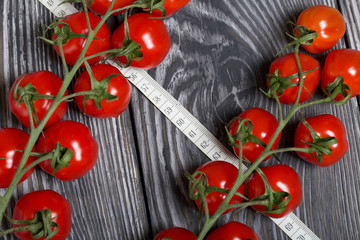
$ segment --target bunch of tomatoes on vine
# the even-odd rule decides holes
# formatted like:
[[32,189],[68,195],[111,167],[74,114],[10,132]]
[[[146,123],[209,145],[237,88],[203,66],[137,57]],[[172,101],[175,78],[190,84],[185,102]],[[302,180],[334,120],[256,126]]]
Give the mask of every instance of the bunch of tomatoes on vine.
[[[156,67],[167,55],[171,45],[170,37],[162,18],[169,17],[187,4],[190,0],[177,1],[173,0],[70,0],[61,2],[79,4],[83,10],[61,18],[55,18],[53,22],[44,28],[43,35],[38,38],[51,45],[60,57],[64,72],[64,79],[47,70],[24,74],[16,79],[10,91],[8,100],[9,108],[22,124],[30,129],[30,134],[23,130],[12,128],[0,129],[0,188],[8,188],[4,195],[0,197],[0,222],[7,220],[13,227],[0,232],[0,237],[13,233],[20,239],[66,239],[71,230],[71,208],[69,202],[58,193],[52,190],[41,190],[29,193],[21,197],[15,205],[12,217],[5,214],[9,201],[17,185],[31,176],[37,165],[43,170],[62,181],[70,181],[82,177],[94,167],[97,161],[99,145],[86,125],[70,120],[62,121],[67,109],[67,102],[74,100],[81,112],[91,117],[100,118],[118,117],[128,107],[132,93],[130,84],[117,67],[106,63],[108,59],[117,58],[123,68],[131,66],[147,70]],[[111,17],[120,14],[124,14],[124,20],[112,34],[106,22]],[[74,81],[72,89],[68,86]]]
[[[360,64],[360,51],[349,49],[339,49],[330,51],[327,55],[324,65],[320,67],[320,62],[312,56],[332,49],[343,36],[346,28],[344,18],[337,9],[322,5],[317,5],[304,10],[299,16],[296,23],[288,22],[292,29],[292,33],[286,33],[291,40],[278,54],[279,56],[271,63],[269,71],[266,77],[267,90],[260,89],[265,95],[276,102],[278,106],[278,117],[265,110],[257,107],[246,110],[232,119],[225,129],[231,146],[239,161],[237,166],[224,161],[212,161],[199,166],[193,174],[185,173],[189,183],[189,197],[194,200],[203,217],[199,222],[199,234],[195,234],[186,229],[177,227],[166,229],[155,236],[155,240],[168,238],[174,240],[192,239],[223,240],[259,240],[257,234],[248,226],[239,222],[231,222],[212,230],[216,220],[224,214],[251,206],[254,210],[273,218],[282,218],[294,211],[299,205],[302,199],[302,186],[297,171],[282,163],[276,154],[286,152],[296,152],[301,159],[321,167],[331,166],[341,160],[348,150],[348,145],[345,126],[336,116],[328,114],[307,117],[303,117],[300,111],[298,115],[300,121],[295,131],[293,146],[278,149],[283,129],[293,116],[304,108],[313,105],[323,103],[341,105],[360,93],[360,74],[357,70]],[[272,157],[278,160],[279,164],[259,168],[260,164]],[[312,99],[320,85],[324,97],[320,99]],[[288,113],[284,114],[282,108],[283,104],[292,106]],[[294,51],[283,55],[283,51],[291,47]],[[298,52],[301,46],[309,53],[303,53]],[[243,162],[248,165],[246,169],[242,166]]]
[[[128,106],[131,96],[131,87],[127,80],[116,67],[106,64],[106,60],[117,58],[123,66],[150,69],[161,63],[170,49],[170,38],[162,19],[171,16],[191,0],[67,0],[66,2],[81,4],[84,10],[58,19],[44,28],[44,34],[40,38],[54,47],[61,59],[64,71],[63,79],[48,71],[41,71],[25,74],[16,79],[9,94],[9,107],[16,117],[29,129],[30,133],[14,128],[0,129],[0,141],[6,141],[0,145],[0,158],[5,159],[0,165],[0,187],[8,189],[0,199],[0,221],[6,220],[14,226],[0,232],[0,237],[13,232],[20,239],[65,239],[71,231],[71,212],[69,202],[58,193],[51,190],[42,190],[29,193],[20,198],[15,205],[12,217],[6,215],[5,211],[16,186],[30,176],[37,165],[43,170],[62,181],[70,181],[80,178],[96,165],[99,146],[86,125],[71,120],[61,121],[67,110],[67,102],[74,99],[80,111],[89,116],[100,118],[118,117]],[[349,49],[334,50],[329,53],[321,70],[318,61],[310,55],[299,53],[300,45],[314,55],[331,49],[345,33],[345,21],[335,8],[319,5],[305,10],[300,16],[292,34],[288,34],[293,40],[286,47],[294,47],[294,52],[277,58],[272,64],[267,79],[268,89],[262,92],[278,103],[278,119],[264,109],[256,108],[248,109],[233,119],[226,128],[230,143],[239,159],[238,168],[228,162],[220,161],[209,162],[199,167],[194,174],[185,174],[189,181],[189,195],[195,202],[204,217],[199,224],[199,236],[183,228],[176,227],[164,230],[157,234],[154,239],[203,239],[207,236],[207,240],[226,239],[258,239],[255,232],[243,223],[231,222],[208,233],[216,221],[223,214],[250,206],[257,211],[275,218],[287,215],[299,205],[302,197],[300,178],[292,168],[282,164],[259,168],[260,163],[281,152],[296,151],[301,159],[322,166],[329,166],[341,160],[348,148],[344,126],[339,119],[329,114],[306,118],[302,117],[295,134],[294,147],[277,149],[283,129],[296,112],[307,106],[320,103],[345,104],[348,99],[360,93],[360,86],[357,82],[358,74],[350,71],[354,64],[360,64],[360,52]],[[124,14],[124,21],[112,34],[106,24],[107,19],[118,14]],[[310,101],[319,84],[326,96],[322,99]],[[281,109],[281,104],[293,104],[292,109],[285,117]],[[328,23],[325,27],[315,20],[322,15]],[[242,171],[242,161],[248,163],[248,170]],[[285,189],[277,185],[280,181],[286,183]],[[73,89],[69,90],[71,81],[75,81]],[[79,69],[84,72],[76,76]]]

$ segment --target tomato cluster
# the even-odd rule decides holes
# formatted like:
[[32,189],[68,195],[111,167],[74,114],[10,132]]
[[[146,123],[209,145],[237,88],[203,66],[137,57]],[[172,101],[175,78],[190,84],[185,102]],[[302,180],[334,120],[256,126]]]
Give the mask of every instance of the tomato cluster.
[[[9,95],[9,107],[14,114],[30,131],[30,135],[19,129],[10,128],[0,129],[0,157],[6,161],[0,161],[0,188],[6,188],[13,191],[14,186],[30,177],[37,164],[48,173],[63,181],[75,180],[87,174],[96,164],[98,155],[98,144],[86,125],[71,120],[61,121],[66,113],[68,100],[74,99],[82,113],[92,117],[101,118],[118,117],[129,105],[132,91],[129,82],[116,67],[98,62],[117,57],[123,65],[147,69],[153,68],[160,64],[169,52],[171,43],[169,34],[161,17],[169,17],[187,4],[190,0],[175,1],[171,0],[164,1],[162,6],[153,9],[153,1],[142,1],[140,5],[133,0],[93,0],[86,2],[90,11],[82,11],[57,19],[45,29],[44,35],[40,38],[53,45],[55,52],[61,57],[65,72],[64,80],[49,71],[39,71],[22,75],[15,80]],[[66,239],[71,229],[71,209],[67,200],[53,190],[42,190],[25,194],[15,205],[12,222],[15,228],[21,226],[23,230],[14,234],[20,239]],[[100,15],[107,18],[111,15],[123,14],[126,10],[125,19],[112,34]],[[86,67],[76,79],[72,92],[67,89],[77,70]],[[139,6],[144,12],[126,11]],[[46,32],[53,30],[51,39],[46,38]],[[34,146],[31,152],[25,147]]]
[[[267,77],[268,91],[263,91],[266,95],[277,100],[279,104],[287,104],[297,106],[307,106],[306,102],[310,100],[316,92],[319,85],[326,95],[324,102],[339,104],[343,104],[350,98],[356,96],[360,93],[359,75],[360,51],[349,49],[341,49],[330,51],[326,58],[324,66],[314,57],[298,51],[301,44],[310,53],[315,54],[330,50],[345,33],[345,22],[339,11],[331,7],[321,5],[317,5],[304,10],[300,15],[294,30],[293,43],[288,45],[296,45],[294,53],[289,53],[279,57],[272,62]],[[241,206],[244,194],[250,204],[253,200],[252,208],[273,218],[284,217],[298,207],[302,199],[302,187],[299,175],[289,166],[280,164],[262,167],[258,169],[247,178],[245,183],[240,184],[228,205]],[[275,153],[281,137],[284,120],[281,111],[278,116],[282,118],[280,124],[275,116],[263,109],[255,107],[242,112],[229,123],[228,128],[229,141],[235,154],[244,161],[257,166],[271,157],[271,153]],[[337,117],[329,114],[302,118],[296,130],[293,145],[286,151],[296,151],[299,157],[306,161],[322,167],[333,165],[343,157],[348,149],[345,127]],[[195,200],[196,205],[204,211],[205,205],[210,216],[217,214],[221,205],[232,187],[241,177],[231,164],[221,161],[215,161],[201,165],[189,179],[190,183],[190,197]],[[216,229],[208,235],[208,240],[229,239],[258,239],[255,233],[247,226],[236,222],[231,222]],[[205,198],[192,189],[195,184],[197,191],[203,191]],[[306,34],[313,35],[315,32],[317,36],[309,41],[310,37],[304,38]],[[224,208],[222,214],[229,212],[233,208]]]

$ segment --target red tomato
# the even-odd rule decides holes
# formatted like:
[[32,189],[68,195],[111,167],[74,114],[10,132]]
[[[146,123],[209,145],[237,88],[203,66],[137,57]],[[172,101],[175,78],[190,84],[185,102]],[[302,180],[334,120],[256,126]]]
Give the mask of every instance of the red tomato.
[[208,235],[207,240],[249,240],[247,239],[255,240],[259,240],[258,236],[257,235],[251,228],[244,224],[237,222],[232,221],[218,228],[213,231]]
[[[283,191],[288,193],[291,195],[291,199],[287,205],[286,209],[283,213],[277,214],[266,214],[273,218],[280,218],[290,213],[295,210],[300,203],[302,198],[302,188],[300,179],[298,175],[295,170],[286,165],[274,165],[272,166],[268,166],[261,169],[267,178],[274,192],[275,191]],[[258,173],[254,173],[250,178],[248,182],[247,189],[247,195],[249,199],[261,196],[265,193],[264,183],[262,179]],[[254,205],[253,208],[257,211],[265,211],[265,207],[260,205]]]
[[[93,0],[92,3],[89,8],[96,13],[100,14],[101,15],[105,15],[105,14],[110,6],[112,1],[113,0]],[[115,0],[115,3],[112,9],[113,10],[119,9],[133,4],[135,0]],[[121,11],[116,14],[112,14],[115,15],[117,15],[125,11]]]
[[[317,158],[308,154],[310,153],[297,152],[298,156],[304,160],[311,163],[315,164],[319,166],[329,166],[334,164],[340,160],[344,156],[348,149],[348,142],[346,136],[346,132],[345,128],[343,124],[339,119],[332,115],[328,114],[311,117],[305,119],[315,132],[321,137],[335,137],[338,142],[330,146],[332,150],[332,155],[324,155],[322,159],[322,163],[319,163]],[[308,128],[302,123],[300,123],[297,128],[295,134],[294,146],[298,148],[308,148],[311,147],[304,142],[313,142],[313,139]],[[311,154],[315,155],[315,152]]]
[[[278,122],[276,118],[270,113],[263,109],[255,107],[247,110],[237,116],[242,119],[250,119],[253,125],[253,129],[252,134],[266,144],[268,144],[270,140],[274,134],[278,126]],[[253,162],[259,157],[261,153],[264,149],[264,147],[256,143],[252,142],[247,142],[243,147],[243,156],[250,161]],[[232,122],[229,128],[230,135],[235,135],[240,121],[236,120]],[[281,138],[281,134],[279,134],[274,143],[271,149],[276,149]],[[239,156],[239,147],[232,147],[236,155]],[[272,156],[267,156],[264,161],[270,158]]]
[[[131,87],[126,78],[119,75],[118,76],[112,77],[110,82],[106,91],[112,95],[118,97],[118,99],[111,101],[104,99],[101,100],[101,108],[102,109],[98,110],[93,99],[87,99],[84,110],[84,103],[83,105],[84,96],[79,96],[75,98],[76,103],[82,112],[90,116],[99,118],[118,117],[127,107],[130,101],[131,97]],[[118,69],[110,65],[104,64],[99,64],[91,67],[93,73],[97,81],[99,82],[112,74],[121,74]],[[91,83],[89,75],[87,71],[84,71],[76,80],[74,88],[74,93],[91,90]]]
[[188,230],[184,228],[178,227],[174,227],[164,230],[160,231],[154,238],[154,240],[163,240],[171,238],[169,239],[173,240],[196,240],[197,238],[197,236],[195,234]]
[[[314,58],[308,55],[299,53],[299,57],[301,65],[302,72],[317,68],[317,69],[308,73],[303,75],[304,81],[304,87],[302,90],[300,97],[300,103],[304,102],[310,99],[314,94],[320,81],[320,77],[321,73],[320,68],[320,63]],[[290,76],[299,72],[294,53],[289,53],[274,60],[270,67],[269,73],[274,74],[275,70],[279,69],[281,77],[286,77]],[[284,90],[283,94],[280,96],[279,101],[284,104],[294,104],[296,99],[299,88],[298,86],[293,86]],[[291,82],[299,84],[300,80],[298,76],[297,78],[292,79]]]
[[[34,218],[37,211],[49,209],[52,212],[51,216],[52,220],[59,225],[59,230],[57,234],[51,239],[61,240],[65,240],[69,234],[71,230],[71,210],[69,202],[63,197],[59,194],[51,190],[42,190],[29,193],[20,198],[17,202],[14,209],[13,218],[15,220],[30,220]],[[30,231],[20,231],[15,233],[16,237],[22,240],[30,240],[34,239],[31,236]],[[44,240],[44,237],[41,237],[40,240]],[[51,229],[55,231],[55,228]]]
[[[339,49],[332,51],[327,55],[324,66],[322,72],[321,84],[321,88],[324,90],[326,86],[334,81],[337,76],[342,76],[345,83],[352,89],[352,93],[351,97],[357,96],[360,92],[360,51],[352,49]],[[334,99],[338,101],[345,98],[340,94]]]
[[339,11],[335,8],[323,5],[317,5],[312,7],[308,8],[301,13],[297,21],[297,25],[302,25],[308,28],[317,32],[317,37],[313,41],[312,45],[302,45],[306,50],[311,53],[320,53],[328,50],[335,46],[339,39],[344,35],[345,31],[345,22],[343,17]]
[[[166,11],[166,15],[163,17],[167,17],[171,16],[182,8],[190,2],[190,0],[165,0],[164,7]],[[152,14],[153,16],[158,17],[162,17],[162,14],[160,10],[156,9],[152,12]]]
[[[39,94],[49,95],[56,96],[61,88],[63,81],[56,75],[51,72],[47,71],[37,71],[39,72],[30,73],[26,74],[18,86],[23,87],[29,83],[33,85],[36,89]],[[27,109],[25,103],[17,103],[17,101],[14,97],[14,93],[15,87],[20,80],[24,76],[20,76],[13,84],[9,94],[8,100],[10,109],[15,115],[26,127],[30,128],[30,120]],[[34,101],[35,111],[40,122],[41,121],[49,109],[54,100],[47,99],[39,99]],[[61,120],[64,116],[66,112],[67,108],[67,102],[62,102],[57,108],[48,121],[44,127],[46,128],[55,123]],[[67,89],[64,95],[65,97],[68,93]],[[34,119],[35,128],[37,125]]]
[[[157,19],[153,18],[150,14],[144,13],[138,13],[133,15],[128,18],[128,22],[130,38],[135,41],[141,45],[140,50],[143,54],[143,58],[139,61],[132,61],[131,66],[146,69],[150,69],[155,67],[161,63],[166,56],[170,48],[171,42],[170,37],[165,25],[161,19]],[[112,48],[120,48],[123,46],[124,36],[125,38],[124,29],[124,24],[121,24],[115,31],[112,36]],[[128,63],[127,62],[126,57],[122,56],[117,58],[124,64]]]
[[[92,136],[87,126],[81,123],[73,121],[62,121],[53,125],[42,134],[38,141],[36,151],[40,153],[44,153],[52,151],[57,143],[60,143],[64,147],[68,148],[73,152],[73,156],[68,167],[65,167],[55,173],[55,176],[61,180],[66,181],[77,179],[81,177],[91,170],[97,161],[98,151],[98,145],[96,141]],[[51,166],[51,160],[47,160],[39,164],[41,168],[50,174],[52,174],[54,170]]]
[[[208,185],[211,186],[225,189],[230,190],[235,182],[236,178],[238,174],[238,169],[233,165],[227,162],[223,161],[212,161],[204,164],[199,167],[196,171],[200,171],[204,172],[206,176],[208,181]],[[227,194],[223,193],[213,192],[207,195],[206,199],[208,206],[210,215],[213,215],[221,203],[226,198]],[[230,199],[230,204],[234,204],[241,203],[243,199],[235,194],[231,200]],[[246,185],[242,184],[237,191],[239,193],[244,195],[245,186]],[[200,200],[194,201],[200,210]],[[229,209],[222,214],[224,214],[229,212],[233,209]],[[200,177],[200,174],[195,177],[198,178]]]
[[[110,31],[106,24],[103,24],[97,33],[94,39],[90,45],[85,55],[85,57],[105,51],[110,49]],[[78,58],[86,42],[86,38],[73,38],[63,45],[64,55],[67,63],[73,66]],[[70,27],[72,32],[77,33],[88,35],[88,27],[86,19],[86,16],[84,12],[78,12],[65,17],[67,18],[60,21],[67,23]],[[92,29],[94,29],[101,20],[101,18],[93,13],[89,12],[89,17]],[[100,61],[104,56],[100,56],[93,58],[89,59],[88,62],[91,65],[96,63]],[[58,46],[53,45],[56,52],[60,57],[60,51]],[[52,39],[56,38],[55,32]],[[60,23],[59,25],[61,28],[62,26]]]
[[[11,128],[0,129],[0,188],[7,188],[10,184],[22,157],[23,154],[16,150],[25,150],[29,137],[27,133],[19,129]],[[36,167],[32,168],[24,174],[19,183],[27,179],[33,172]],[[25,166],[27,166],[37,158],[30,156]]]

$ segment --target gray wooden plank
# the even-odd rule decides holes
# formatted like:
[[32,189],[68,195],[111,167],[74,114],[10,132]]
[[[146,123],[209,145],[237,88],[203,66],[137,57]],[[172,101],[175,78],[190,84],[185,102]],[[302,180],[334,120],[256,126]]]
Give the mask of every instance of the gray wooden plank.
[[[42,188],[57,189],[78,206],[74,216],[74,226],[71,239],[149,239],[162,228],[173,226],[184,226],[196,232],[197,212],[193,203],[188,199],[186,181],[182,176],[185,171],[193,172],[200,163],[207,161],[206,157],[162,116],[148,101],[135,91],[132,101],[132,109],[141,161],[146,191],[142,192],[132,134],[129,112],[115,120],[103,121],[93,120],[77,114],[73,104],[66,118],[85,122],[108,150],[113,146],[114,151],[101,150],[101,165],[84,178],[72,183],[62,183],[39,171],[30,180],[19,186],[12,203],[25,192]],[[193,1],[184,9],[166,22],[173,39],[172,51],[163,64],[150,73],[208,128],[226,144],[223,125],[239,112],[253,106],[261,106],[275,113],[275,103],[262,97],[257,88],[264,85],[264,75],[277,50],[287,41],[280,29],[288,18],[294,19],[305,7],[321,2],[334,6],[334,1],[294,1],[260,2],[244,1],[231,4],[233,1],[215,2]],[[322,169],[300,161],[292,154],[282,154],[283,161],[299,171],[304,187],[304,199],[296,214],[323,239],[357,239],[359,235],[359,198],[356,193],[359,189],[359,174],[357,162],[359,155],[355,142],[359,137],[358,106],[353,99],[346,107],[321,106],[305,110],[306,115],[329,112],[338,116],[352,128],[348,129],[349,140],[352,144],[350,151],[343,161],[333,167]],[[7,109],[5,96],[14,78],[22,72],[43,69],[51,69],[60,74],[60,65],[56,63],[56,57],[50,48],[34,41],[33,29],[40,31],[40,22],[50,22],[50,14],[33,1],[21,3],[7,0],[2,3],[4,7],[3,38],[9,33],[12,39],[3,42],[3,82],[1,86],[1,127],[21,126]],[[225,216],[221,222],[233,219],[247,223],[255,229],[262,239],[288,239],[285,235],[266,218],[249,210]],[[143,193],[149,202],[151,229],[147,224]],[[96,223],[106,223],[109,234],[96,227]],[[282,146],[291,141],[291,134],[282,140]],[[264,41],[265,37],[273,37],[280,42]],[[137,198],[138,202],[130,207],[128,203]],[[288,130],[295,126],[297,120],[293,120]],[[19,23],[28,25],[18,30]],[[116,224],[109,223],[112,218],[117,220]],[[342,40],[338,48],[346,45]],[[106,132],[114,132],[109,137]],[[19,16],[11,14],[18,11]],[[96,212],[101,216],[93,217]],[[120,157],[119,162],[113,161]]]
[[[164,20],[172,37],[172,47],[169,55],[161,65],[154,70],[150,71],[151,75],[216,136],[226,145],[226,138],[223,127],[232,117],[246,109],[257,106],[276,113],[275,103],[265,98],[257,88],[265,86],[265,75],[277,51],[289,40],[282,31],[288,19],[295,21],[302,10],[316,4],[324,4],[337,7],[336,1],[302,1],[298,0],[284,1],[213,1],[199,0],[192,2],[172,18]],[[183,176],[185,171],[192,172],[201,164],[209,160],[200,151],[157,110],[139,92],[135,91],[132,101],[137,138],[143,140],[139,148],[142,169],[144,177],[146,196],[148,200],[152,231],[156,233],[162,229],[174,226],[183,226],[197,233],[197,211],[195,206],[187,196],[187,183]],[[359,172],[358,161],[359,151],[356,143],[359,138],[359,110],[357,101],[353,98],[347,105],[340,107],[331,106],[326,104],[312,107],[303,111],[305,116],[327,113],[334,114],[342,120],[347,128],[350,149],[344,159],[332,167],[320,168],[302,161],[293,154],[280,154],[283,161],[295,169],[300,175],[303,185],[303,201],[294,213],[322,239],[356,239],[360,237],[358,228],[360,212],[359,203]],[[259,235],[260,239],[289,239],[269,219],[248,209],[240,212],[224,216],[217,225],[233,219],[249,224]],[[281,142],[281,146],[286,146],[292,143],[293,131],[299,120],[294,118],[286,129],[286,133]],[[336,48],[347,47],[343,38]],[[323,62],[325,53],[316,57]],[[274,164],[275,160],[269,160],[265,165]],[[322,93],[318,91],[316,98],[322,97]],[[347,38],[353,38],[350,33]],[[284,110],[290,110],[287,105]]]
[[[126,111],[117,119],[98,120],[87,117],[80,113],[74,103],[70,103],[68,112],[65,118],[81,122],[87,125],[99,143],[100,148],[98,161],[95,167],[85,176],[80,179],[69,182],[62,182],[37,169],[32,177],[20,185],[14,194],[7,212],[11,216],[11,209],[18,198],[31,191],[45,189],[52,189],[58,192],[68,199],[72,207],[72,231],[68,239],[144,239],[149,230],[145,202],[142,188],[135,143],[131,121],[130,112]],[[16,77],[27,72],[42,70],[50,70],[62,77],[61,66],[59,59],[51,47],[36,39],[41,33],[41,25],[50,23],[54,16],[36,0],[30,1],[16,1],[6,0],[0,2],[0,8],[2,21],[1,30],[2,35],[1,72],[0,88],[1,96],[1,127],[12,127],[23,128],[19,122],[11,113],[7,105],[7,99],[9,90]],[[1,189],[0,194],[4,194],[5,190]],[[5,239],[15,239],[10,236]]]

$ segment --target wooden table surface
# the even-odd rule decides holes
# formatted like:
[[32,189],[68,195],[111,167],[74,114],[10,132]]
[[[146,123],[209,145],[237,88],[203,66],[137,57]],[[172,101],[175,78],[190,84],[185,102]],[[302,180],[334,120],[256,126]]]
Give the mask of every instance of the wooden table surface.
[[[208,161],[207,157],[199,150],[134,87],[130,107],[119,118],[101,120],[88,117],[80,113],[74,103],[70,103],[66,118],[81,122],[88,126],[101,146],[97,164],[86,176],[72,182],[62,182],[38,169],[28,180],[19,185],[11,200],[7,213],[11,215],[11,208],[22,195],[35,190],[52,189],[60,193],[70,201],[72,208],[72,231],[68,239],[100,240],[105,239],[152,239],[159,230],[175,226],[185,227],[197,234],[197,206],[188,198],[187,183],[183,173],[194,171],[199,165]],[[283,32],[287,20],[295,21],[302,10],[317,3],[335,7],[340,10],[346,20],[346,34],[335,47],[360,49],[360,4],[358,0],[219,0],[193,0],[173,17],[164,20],[172,39],[171,51],[161,65],[148,72],[155,79],[218,138],[227,145],[224,126],[234,116],[251,107],[262,107],[276,115],[276,103],[266,98],[258,89],[265,86],[265,75],[278,50],[290,41]],[[294,213],[323,240],[360,239],[360,198],[359,143],[360,139],[359,116],[359,98],[353,98],[344,107],[324,104],[308,108],[302,112],[306,116],[330,113],[341,119],[345,124],[350,147],[345,157],[338,163],[330,167],[322,168],[306,163],[291,153],[281,154],[280,158],[299,173],[303,186],[303,200]],[[21,74],[42,70],[49,70],[63,77],[60,61],[52,47],[35,38],[41,34],[41,25],[50,23],[54,16],[36,0],[1,0],[0,5],[1,16],[0,33],[1,37],[0,54],[1,58],[0,71],[0,128],[11,127],[25,129],[10,111],[7,102],[9,90],[15,79]],[[234,219],[247,224],[255,230],[261,239],[289,239],[268,217],[255,213],[251,208],[225,215],[218,221],[217,226]],[[280,147],[288,146],[292,144],[293,130],[299,120],[294,118],[284,132]],[[322,64],[326,53],[315,56]],[[276,164],[275,160],[271,159],[262,165]],[[289,110],[290,106],[283,106],[285,112]],[[315,97],[322,97],[319,90]]]

